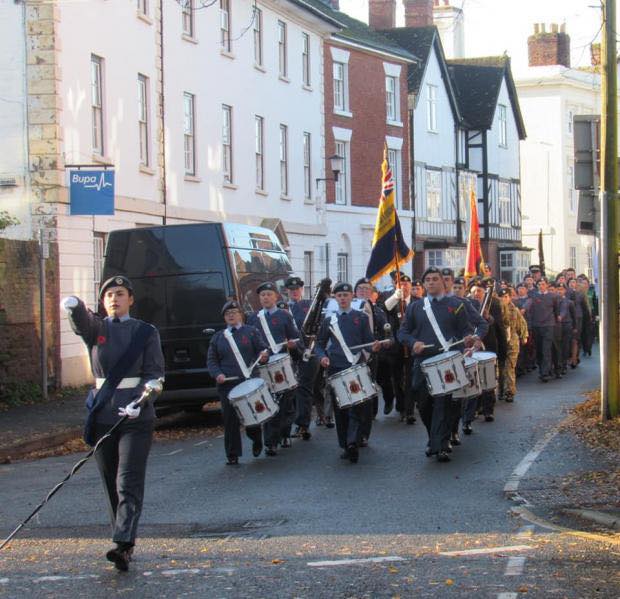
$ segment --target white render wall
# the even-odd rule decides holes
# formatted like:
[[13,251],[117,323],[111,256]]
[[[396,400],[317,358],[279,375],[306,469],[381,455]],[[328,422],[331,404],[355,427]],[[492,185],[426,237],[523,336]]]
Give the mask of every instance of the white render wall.
[[23,19],[24,4],[7,1],[0,3],[0,48],[2,52],[2,59],[0,63],[0,179],[15,178],[16,186],[0,186],[0,210],[5,210],[20,221],[20,225],[9,228],[2,232],[2,236],[17,239],[31,239],[30,216],[30,207],[28,185],[27,139],[25,124],[26,113],[25,48],[25,35]]
[[[519,159],[520,149],[518,132],[513,110],[504,77],[499,93],[492,126],[487,134],[488,146],[488,170],[490,174],[495,174],[504,179],[518,179],[520,175],[519,167],[520,163]],[[499,112],[497,106],[506,105],[507,123],[507,143],[505,148],[498,143],[500,139]]]

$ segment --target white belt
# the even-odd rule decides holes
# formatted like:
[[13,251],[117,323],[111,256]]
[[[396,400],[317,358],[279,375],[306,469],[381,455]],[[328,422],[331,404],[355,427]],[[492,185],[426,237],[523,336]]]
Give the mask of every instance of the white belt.
[[[126,378],[123,378],[117,386],[116,389],[129,389],[137,387],[140,383],[140,377],[130,377]],[[95,383],[97,389],[100,389],[103,385],[106,379],[104,378],[96,378]]]

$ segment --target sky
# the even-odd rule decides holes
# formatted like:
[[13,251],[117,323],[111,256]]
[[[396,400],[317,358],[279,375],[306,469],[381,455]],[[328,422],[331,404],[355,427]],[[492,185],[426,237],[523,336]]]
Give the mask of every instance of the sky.
[[[588,66],[590,62],[589,46],[592,41],[600,41],[601,15],[600,0],[451,0],[451,5],[463,8],[465,20],[465,53],[467,57],[508,54],[512,59],[513,72],[518,73],[527,68],[527,38],[534,32],[534,23],[546,23],[548,32],[550,23],[566,24],[566,30],[571,39],[571,66]],[[340,9],[352,16],[367,22],[368,8],[368,0],[340,0]],[[397,26],[405,25],[401,0],[397,0]]]

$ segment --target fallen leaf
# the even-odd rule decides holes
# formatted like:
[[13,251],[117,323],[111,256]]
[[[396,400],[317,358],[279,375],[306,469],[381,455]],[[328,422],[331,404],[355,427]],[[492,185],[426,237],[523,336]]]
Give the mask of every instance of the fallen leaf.
[[271,563],[274,564],[280,564],[284,562],[284,560],[280,559],[272,559]]
[[454,584],[454,580],[453,580],[449,578],[447,580],[446,578],[445,584],[448,586],[452,586]]
[[389,569],[389,572],[394,574],[399,572],[399,569],[393,566],[389,566],[388,571]]

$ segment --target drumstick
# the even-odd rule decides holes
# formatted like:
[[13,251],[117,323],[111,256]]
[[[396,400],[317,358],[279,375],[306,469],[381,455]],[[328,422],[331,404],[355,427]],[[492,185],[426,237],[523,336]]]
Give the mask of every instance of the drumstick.
[[[349,347],[350,350],[362,349],[374,345],[375,341],[367,343],[353,346]],[[393,341],[390,339],[384,339],[383,340],[379,340],[377,341],[381,344],[387,343]]]
[[285,345],[290,341],[291,342],[299,342],[300,340],[300,338],[295,338],[297,339],[289,339],[275,345],[279,349]]
[[232,376],[230,377],[226,377],[224,378],[224,382],[228,382],[232,381],[239,380],[240,377],[236,376]]

